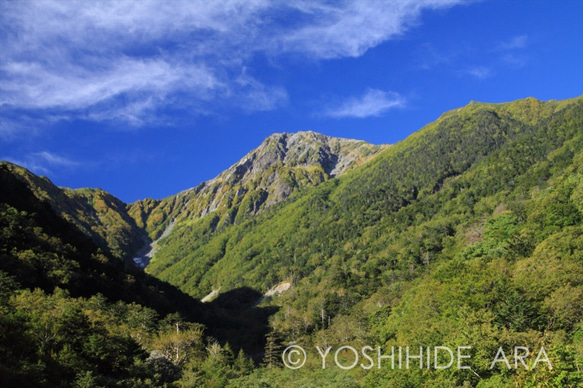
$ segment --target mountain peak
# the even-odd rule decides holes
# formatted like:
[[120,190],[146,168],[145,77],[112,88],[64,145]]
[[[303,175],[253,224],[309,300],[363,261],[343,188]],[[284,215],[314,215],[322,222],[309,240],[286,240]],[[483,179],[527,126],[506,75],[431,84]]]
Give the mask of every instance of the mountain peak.
[[306,169],[311,168],[320,169],[323,174],[321,181],[341,174],[384,149],[387,146],[376,146],[363,141],[332,137],[311,131],[302,131],[294,133],[275,133],[264,140],[260,146],[249,153],[229,169],[213,180],[222,179],[235,183],[241,180],[261,174],[275,166],[280,165],[290,168],[301,168]]
[[[269,206],[286,198],[295,190],[306,185],[316,185],[331,178],[342,174],[354,167],[366,161],[386,147],[373,145],[363,141],[331,137],[312,131],[302,131],[294,133],[275,133],[264,140],[261,145],[247,154],[238,162],[212,180],[205,183],[207,187],[221,186],[220,190],[212,190],[218,193],[224,192],[225,187],[235,188],[239,196],[251,192],[260,192],[262,199],[258,205],[253,207],[253,213],[257,212],[259,206],[264,205]],[[214,205],[207,211],[212,211],[216,209],[221,201],[216,202],[215,197]]]
[[[182,219],[203,217],[211,213],[220,218],[217,224],[227,224],[236,223],[260,212],[265,208],[284,200],[296,191],[306,186],[315,186],[327,180],[345,173],[353,168],[366,162],[388,146],[386,145],[373,145],[363,141],[331,137],[312,131],[302,131],[294,133],[275,133],[266,138],[261,144],[215,178],[202,183],[196,187],[152,205],[158,208],[147,211],[161,213],[159,217],[147,217],[161,221],[148,227],[152,237],[159,236],[169,219]],[[139,202],[133,205],[136,212],[135,217],[141,218],[142,206]]]

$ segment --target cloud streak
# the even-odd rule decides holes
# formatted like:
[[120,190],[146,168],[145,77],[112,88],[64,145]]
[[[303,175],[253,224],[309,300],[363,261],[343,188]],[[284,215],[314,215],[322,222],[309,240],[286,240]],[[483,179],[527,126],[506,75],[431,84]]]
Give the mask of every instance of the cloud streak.
[[289,4],[264,0],[200,1],[73,1],[46,0],[41,2],[0,2],[0,45],[4,48],[0,66],[0,112],[18,112],[25,116],[34,114],[95,120],[114,119],[141,126],[144,119],[180,99],[196,112],[204,112],[225,104],[251,111],[275,109],[287,103],[288,96],[284,86],[264,84],[249,65],[256,54],[271,57],[298,55],[315,61],[360,56],[373,47],[403,33],[417,23],[423,10],[449,8],[463,0],[398,0],[387,2],[366,2],[355,0],[336,3],[325,1],[296,1]]
[[507,65],[513,68],[521,68],[525,66],[528,61],[528,57],[524,53],[524,52],[528,45],[528,35],[520,35],[512,38],[507,41],[502,42],[496,47],[496,51],[501,55],[501,60]]
[[108,65],[107,69],[90,71],[80,66],[69,66],[58,69],[52,69],[37,63],[14,62],[0,68],[9,80],[1,88],[4,97],[3,104],[16,105],[21,108],[58,108],[66,110],[73,110],[96,105],[120,95],[126,94],[131,98],[135,98],[142,94],[155,94],[162,98],[171,91],[190,89],[200,95],[219,86],[218,82],[209,71],[202,67],[173,65],[161,60],[140,60],[121,58]]
[[5,157],[1,158],[26,168],[37,174],[53,174],[52,168],[56,168],[60,169],[65,168],[74,168],[79,167],[81,163],[54,153],[47,151],[42,151],[38,152],[30,153],[21,158]]
[[481,80],[491,77],[493,75],[493,71],[489,68],[484,66],[474,66],[476,67],[471,67],[465,70],[464,73],[469,75],[473,77],[474,78]]
[[396,36],[403,34],[406,30],[417,22],[422,11],[428,9],[436,9],[449,7],[462,2],[454,0],[398,0],[385,2],[353,1],[343,2],[333,6],[325,2],[317,2],[313,5],[309,2],[300,2],[303,13],[308,16],[309,23],[281,37],[281,47],[286,51],[295,51],[305,53],[320,59],[361,56],[369,49]]
[[528,35],[519,35],[521,36],[516,36],[506,41],[500,43],[496,48],[497,51],[509,51],[523,49],[527,47],[528,39]]
[[352,97],[334,107],[325,110],[322,116],[333,118],[361,118],[376,117],[381,115],[390,109],[403,108],[407,101],[397,93],[393,92],[387,92],[376,89],[370,89],[360,97]]

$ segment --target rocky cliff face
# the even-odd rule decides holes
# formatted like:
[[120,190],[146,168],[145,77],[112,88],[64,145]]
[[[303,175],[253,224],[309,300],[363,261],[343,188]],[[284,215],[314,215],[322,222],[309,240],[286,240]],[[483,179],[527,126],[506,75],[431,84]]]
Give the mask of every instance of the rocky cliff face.
[[234,173],[248,172],[252,174],[265,172],[273,165],[281,164],[291,168],[296,167],[304,168],[315,167],[320,167],[325,174],[330,177],[340,175],[374,154],[386,146],[375,146],[362,141],[330,137],[310,131],[290,134],[286,133],[278,133],[270,136],[256,149],[252,151],[235,165],[223,173],[218,178],[232,177]]
[[212,228],[236,223],[257,214],[267,207],[283,201],[293,193],[304,187],[317,185],[333,177],[341,175],[372,158],[387,146],[372,145],[363,141],[345,139],[330,137],[313,132],[279,133],[270,136],[257,148],[246,155],[238,162],[215,178],[162,201],[144,200],[131,205],[129,212],[135,219],[137,223],[145,228],[153,239],[159,237],[171,222],[204,217],[212,213],[215,220],[208,225]]
[[248,154],[236,164],[211,181],[205,182],[199,191],[210,200],[209,206],[202,210],[201,215],[207,214],[233,202],[229,192],[224,188],[236,188],[235,197],[241,197],[256,192],[248,208],[241,210],[255,214],[264,207],[277,203],[285,199],[294,191],[304,186],[315,185],[346,172],[369,159],[385,147],[372,145],[362,141],[329,137],[313,132],[299,132],[294,134],[282,133],[274,134],[267,138],[259,147]]

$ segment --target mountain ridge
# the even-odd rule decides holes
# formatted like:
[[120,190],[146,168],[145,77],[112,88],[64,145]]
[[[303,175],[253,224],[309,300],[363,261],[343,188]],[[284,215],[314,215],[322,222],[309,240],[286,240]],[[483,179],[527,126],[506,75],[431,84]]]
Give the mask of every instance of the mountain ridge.
[[147,199],[129,204],[129,214],[145,229],[152,239],[158,239],[174,220],[201,218],[218,211],[215,227],[236,223],[260,213],[264,209],[288,198],[291,194],[308,186],[315,186],[331,178],[345,173],[358,165],[365,163],[387,147],[387,145],[374,145],[358,140],[336,138],[309,131],[294,133],[278,133],[270,135],[256,148],[245,155],[237,162],[214,178],[162,200]]
[[127,213],[126,209],[127,205],[116,197],[101,189],[93,188],[74,189],[58,187],[47,177],[39,177],[24,168],[3,160],[0,164],[28,186],[39,200],[48,202],[56,213],[65,220],[73,224],[93,240],[106,252],[110,253],[119,258],[128,258],[131,254],[142,246],[147,237],[143,231],[138,228],[134,221]]
[[[143,258],[142,266],[147,263],[155,250],[155,242],[170,232],[177,221],[202,218],[218,210],[222,218],[213,228],[221,224],[230,224],[259,213],[265,208],[284,200],[294,192],[306,186],[314,186],[369,160],[388,146],[384,145],[377,146],[358,140],[336,138],[311,132],[301,132],[294,133],[278,133],[270,135],[259,146],[216,177],[164,199],[145,199],[126,204],[114,196],[99,188],[86,188],[74,189],[55,186],[49,178],[37,176],[26,169],[6,161],[0,162],[30,187],[38,198],[49,202],[57,214],[75,225],[106,251],[126,260],[136,256]],[[237,216],[242,206],[244,210]]]
[[[386,214],[390,214],[419,201],[438,195],[458,177],[504,147],[528,136],[533,130],[530,118],[523,112],[531,110],[541,122],[536,128],[540,137],[545,135],[544,123],[565,109],[580,105],[582,97],[563,101],[546,103],[531,99],[502,104],[470,104],[463,108],[454,110],[382,152],[361,168],[343,176],[332,184],[328,182],[313,192],[322,192],[322,201],[351,211],[342,211],[321,225],[322,229],[337,224],[342,231],[376,224]],[[174,231],[163,243],[158,255],[146,271],[176,284],[182,284],[185,290],[202,296],[215,289],[229,290],[224,281],[234,287],[247,281],[263,283],[267,269],[282,265],[269,258],[269,250],[277,249],[259,236],[251,247],[237,253],[241,258],[240,266],[250,269],[245,277],[236,280],[229,277],[226,268],[234,269],[227,261],[233,261],[233,244],[240,245],[243,238],[256,224],[252,222],[237,230],[248,230],[216,235],[204,224],[192,224]],[[533,152],[543,155],[547,148],[539,148],[542,139],[515,153],[514,158],[525,157],[514,162],[521,170],[536,162]],[[284,233],[297,234],[305,223],[298,220],[298,224],[291,228],[281,225],[270,227],[280,239],[287,239]],[[280,274],[269,283],[258,289],[263,292],[279,282],[290,280]],[[331,229],[327,238],[321,244],[328,245],[339,242],[336,233]],[[310,204],[300,198],[301,204],[294,210],[309,219],[313,218],[301,208]],[[177,248],[184,245],[184,241],[191,241],[188,252]],[[509,175],[513,172],[506,168],[495,173]],[[294,257],[292,245],[284,255]],[[257,221],[258,225],[266,221],[265,217]],[[247,256],[254,264],[244,262]],[[265,260],[265,267],[256,263]],[[204,283],[203,289],[198,289],[200,282]],[[291,220],[294,216],[292,212],[287,215]],[[309,229],[315,236],[318,230]]]

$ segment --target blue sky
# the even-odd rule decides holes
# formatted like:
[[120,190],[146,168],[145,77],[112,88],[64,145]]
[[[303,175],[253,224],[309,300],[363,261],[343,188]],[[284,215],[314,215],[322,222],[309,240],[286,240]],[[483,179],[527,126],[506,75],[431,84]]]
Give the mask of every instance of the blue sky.
[[0,159],[13,161],[49,178],[59,186],[103,188],[128,203],[146,197],[163,198],[212,178],[259,145],[271,133],[310,130],[333,136],[362,139],[377,144],[398,142],[438,117],[442,112],[465,105],[471,101],[504,102],[531,96],[542,100],[571,98],[583,94],[583,0],[520,1],[402,0],[380,1],[289,1],[243,0],[217,1],[26,1],[0,1]]

